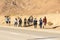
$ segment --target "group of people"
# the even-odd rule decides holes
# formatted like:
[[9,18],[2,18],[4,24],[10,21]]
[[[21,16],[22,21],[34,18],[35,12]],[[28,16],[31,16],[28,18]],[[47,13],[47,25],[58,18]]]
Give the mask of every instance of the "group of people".
[[[40,28],[44,28],[45,27],[47,23],[47,20],[46,15],[43,19],[41,18],[40,17],[39,24]],[[35,28],[37,28],[37,26],[38,22],[36,18],[34,19],[34,23],[33,23]]]
[[[14,26],[22,27],[22,25],[24,22],[24,27],[34,26],[34,28],[38,28],[37,27],[39,21],[39,24],[40,28],[44,28],[45,25],[46,27],[47,21],[46,15],[43,19],[41,17],[38,22],[37,18],[33,18],[33,16],[31,16],[27,19],[28,18],[24,18],[24,21],[22,21],[22,19],[20,17],[16,18],[15,17]],[[5,16],[6,22],[5,20],[6,24],[10,24],[11,22],[10,18],[11,19],[9,16]],[[43,27],[43,25],[44,25],[44,26]]]

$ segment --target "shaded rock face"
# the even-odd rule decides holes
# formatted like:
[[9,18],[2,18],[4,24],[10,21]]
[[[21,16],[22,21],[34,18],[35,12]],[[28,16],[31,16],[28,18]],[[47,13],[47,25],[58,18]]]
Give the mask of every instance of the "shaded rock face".
[[0,0],[0,14],[9,15],[17,15],[15,14],[19,15],[17,14],[24,15],[36,15],[45,14],[52,13],[56,13],[56,11],[60,12],[60,0]]

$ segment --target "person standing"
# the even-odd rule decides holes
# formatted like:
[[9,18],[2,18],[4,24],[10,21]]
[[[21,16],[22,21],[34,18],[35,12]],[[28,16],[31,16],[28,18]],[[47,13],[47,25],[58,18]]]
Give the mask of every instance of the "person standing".
[[37,28],[37,19],[35,17],[34,22],[34,28]]
[[15,19],[14,26],[17,26],[18,25],[18,21],[16,17]]
[[10,24],[11,23],[10,18],[9,16],[8,18],[7,21],[8,19],[8,24]]
[[19,18],[19,25],[21,28],[22,24],[22,20],[23,19]]
[[33,24],[33,16],[30,16],[28,19],[28,26],[32,26]]
[[40,28],[42,28],[42,26],[43,22],[41,18],[40,17],[39,24]]
[[10,17],[9,16],[5,16],[6,22],[6,24],[10,24],[11,22],[10,21]]
[[43,29],[45,25],[46,27],[47,21],[46,15],[43,19],[43,25],[44,23]]
[[29,17],[30,21],[30,25],[33,25],[33,16],[31,16]]
[[27,20],[28,19],[24,18],[24,25],[26,28],[27,24]]
[[27,21],[29,27],[30,25],[30,18],[28,18],[28,23]]

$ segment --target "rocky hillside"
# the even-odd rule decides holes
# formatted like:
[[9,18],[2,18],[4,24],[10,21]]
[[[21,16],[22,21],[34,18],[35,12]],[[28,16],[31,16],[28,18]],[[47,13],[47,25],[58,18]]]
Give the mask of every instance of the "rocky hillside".
[[24,15],[37,15],[50,13],[56,13],[57,11],[60,12],[60,0],[0,0],[0,14],[7,15],[17,15],[15,14],[19,15],[17,14]]

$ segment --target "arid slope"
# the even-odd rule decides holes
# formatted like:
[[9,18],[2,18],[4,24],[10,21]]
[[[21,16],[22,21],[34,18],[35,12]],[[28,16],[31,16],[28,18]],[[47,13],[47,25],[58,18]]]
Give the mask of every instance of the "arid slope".
[[56,13],[57,11],[60,12],[60,0],[0,0],[0,14],[7,15],[17,15],[15,14],[19,15],[17,14],[24,15],[38,15],[43,14]]

